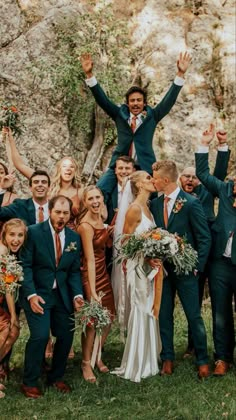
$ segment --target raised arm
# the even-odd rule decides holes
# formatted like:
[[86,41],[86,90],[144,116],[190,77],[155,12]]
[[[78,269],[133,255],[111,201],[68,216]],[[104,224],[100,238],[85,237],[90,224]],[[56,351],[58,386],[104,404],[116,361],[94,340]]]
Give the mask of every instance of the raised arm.
[[210,174],[209,166],[208,161],[208,154],[209,146],[214,137],[214,126],[215,125],[211,124],[208,130],[204,131],[202,135],[201,142],[199,150],[195,155],[196,169],[196,174],[197,176],[203,184],[214,196],[218,196],[223,183],[223,182],[216,178],[215,176]]
[[167,115],[175,103],[178,95],[184,83],[183,79],[191,61],[191,55],[186,52],[184,53],[180,53],[179,57],[177,61],[177,70],[176,77],[174,82],[167,93],[159,104],[153,109],[154,111],[155,120],[158,122],[166,115]]
[[223,181],[224,181],[225,178],[227,174],[229,158],[230,158],[230,150],[228,149],[227,138],[227,132],[223,130],[219,130],[221,131],[216,132],[216,134],[218,141],[218,147],[226,147],[227,150],[223,151],[219,149],[217,155],[215,167],[213,174],[214,176]]
[[33,173],[33,169],[26,165],[23,160],[17,149],[11,130],[8,127],[8,134],[6,137],[7,150],[11,151],[10,152],[10,156],[8,156],[8,159],[11,159],[14,166],[22,175],[29,179]]
[[94,76],[92,71],[93,69],[93,63],[91,55],[89,53],[85,53],[79,58],[84,72],[86,77],[87,78],[86,83],[90,88],[93,95],[97,103],[112,119],[116,119],[116,117],[119,111],[119,107],[115,104],[107,97],[105,93],[101,87],[97,82],[96,78]]

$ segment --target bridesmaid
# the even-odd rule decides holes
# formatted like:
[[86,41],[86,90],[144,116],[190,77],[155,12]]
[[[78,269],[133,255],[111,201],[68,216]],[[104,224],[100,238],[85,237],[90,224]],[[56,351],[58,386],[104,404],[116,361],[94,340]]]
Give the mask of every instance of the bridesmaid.
[[[19,321],[16,312],[16,308],[13,294],[7,293],[4,295],[0,293],[0,382],[6,378],[8,374],[8,370],[4,363],[4,357],[11,351],[12,347],[19,335]],[[19,251],[25,241],[27,228],[23,221],[19,219],[11,219],[3,225],[2,234],[2,238],[0,242],[0,259],[1,255],[12,254],[18,256]],[[4,396],[2,390],[0,385],[0,397]]]
[[[113,319],[115,314],[114,299],[110,280],[106,265],[105,250],[110,241],[110,236],[111,230],[103,225],[103,219],[101,215],[103,207],[103,196],[100,190],[95,186],[89,186],[84,190],[83,199],[83,203],[86,213],[80,220],[78,227],[78,232],[81,237],[83,247],[82,266],[82,276],[84,293],[85,299],[90,300],[92,298],[99,301],[99,291],[103,292],[104,296],[101,300],[102,305],[110,310]],[[82,334],[82,370],[84,379],[89,382],[97,382],[91,366],[91,358],[95,334],[94,327],[87,327],[86,335]],[[109,372],[108,367],[104,364],[102,360],[97,360],[96,365],[99,371],[104,373]],[[104,331],[101,344],[103,346],[111,328],[111,323]]]

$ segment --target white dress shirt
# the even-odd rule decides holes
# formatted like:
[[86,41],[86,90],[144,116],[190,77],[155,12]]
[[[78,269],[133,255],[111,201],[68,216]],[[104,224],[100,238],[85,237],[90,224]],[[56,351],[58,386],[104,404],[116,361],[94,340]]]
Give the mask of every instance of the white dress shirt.
[[35,208],[36,224],[39,223],[39,207],[42,207],[43,208],[44,220],[44,221],[48,220],[49,216],[48,207],[48,202],[43,205],[38,204],[38,203],[33,200],[34,206]]
[[174,204],[178,195],[180,191],[180,187],[177,187],[173,192],[167,195],[165,193],[165,197],[169,197],[170,199],[167,204],[168,217],[169,219],[172,210],[174,206]]

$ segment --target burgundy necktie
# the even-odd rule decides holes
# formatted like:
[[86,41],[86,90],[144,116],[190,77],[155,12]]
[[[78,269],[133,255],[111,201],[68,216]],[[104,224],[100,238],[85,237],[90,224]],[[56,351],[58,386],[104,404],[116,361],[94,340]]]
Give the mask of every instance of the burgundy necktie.
[[[137,116],[133,116],[131,120],[131,122],[130,126],[133,132],[134,133],[136,129],[136,122],[138,117]],[[132,157],[133,149],[133,141],[130,146],[129,153],[128,152],[129,157]]]
[[166,196],[164,199],[164,208],[163,212],[164,222],[165,227],[167,228],[168,222],[168,209],[167,205],[170,199],[170,197]]
[[40,206],[38,209],[38,219],[39,223],[44,221],[44,211],[43,207]]
[[60,259],[62,255],[61,241],[60,238],[59,233],[55,232],[55,236],[56,250],[56,266],[58,266]]

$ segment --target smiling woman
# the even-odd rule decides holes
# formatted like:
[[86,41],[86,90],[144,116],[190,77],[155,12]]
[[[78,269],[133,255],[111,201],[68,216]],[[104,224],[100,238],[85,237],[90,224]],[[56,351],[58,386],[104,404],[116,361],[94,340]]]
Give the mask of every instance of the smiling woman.
[[[0,382],[5,379],[8,374],[8,358],[7,356],[19,335],[19,324],[14,301],[14,296],[7,290],[3,296],[0,289]],[[27,228],[23,221],[19,219],[12,219],[4,224],[2,231],[2,239],[0,242],[0,258],[5,255],[12,254],[17,256],[17,255],[25,240]],[[0,398],[5,396],[0,386]]]
[[[97,301],[101,301],[102,305],[110,310],[112,319],[115,313],[113,293],[110,280],[106,265],[105,249],[109,243],[111,231],[109,227],[104,226],[102,218],[102,212],[104,201],[102,193],[98,187],[90,186],[84,190],[83,199],[83,203],[86,210],[86,214],[80,221],[78,228],[78,232],[81,237],[83,249],[82,264],[82,278],[85,297],[89,302],[92,298]],[[82,353],[83,357],[82,366],[83,376],[86,381],[91,382],[96,382],[96,378],[94,375],[91,364],[91,358],[95,332],[93,326],[87,326],[86,331],[86,335],[82,333]],[[105,373],[110,371],[104,364],[101,359],[97,359],[96,364],[99,371]],[[101,346],[103,346],[110,330],[111,324],[104,329],[101,341]],[[99,292],[103,292],[102,300],[99,296]]]

